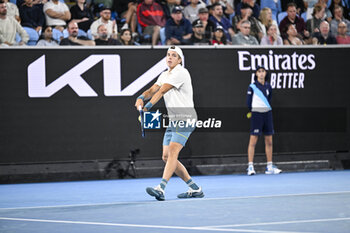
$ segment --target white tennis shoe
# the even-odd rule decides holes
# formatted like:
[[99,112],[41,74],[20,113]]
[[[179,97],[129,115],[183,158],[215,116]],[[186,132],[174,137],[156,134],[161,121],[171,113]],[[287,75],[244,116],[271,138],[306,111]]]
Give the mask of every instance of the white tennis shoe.
[[195,190],[190,187],[189,187],[188,191],[184,193],[179,194],[177,197],[180,198],[200,198],[204,197],[204,194],[201,187],[197,190]]
[[257,174],[256,173],[254,169],[254,166],[248,166],[247,171],[247,175],[249,176]]
[[158,186],[154,187],[155,188],[151,187],[147,187],[146,190],[146,192],[151,196],[155,197],[158,201],[164,201],[165,199],[164,193],[165,193],[163,189],[162,189],[159,184]]
[[283,171],[282,170],[277,168],[277,166],[273,165],[270,167],[266,167],[265,175],[266,174],[270,175],[273,174],[279,174]]

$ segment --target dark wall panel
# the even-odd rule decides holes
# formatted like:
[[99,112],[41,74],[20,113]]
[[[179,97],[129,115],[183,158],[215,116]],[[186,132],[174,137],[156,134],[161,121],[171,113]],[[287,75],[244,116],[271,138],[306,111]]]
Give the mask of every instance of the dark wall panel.
[[[104,93],[108,88],[104,82],[106,75],[114,82],[120,81],[123,90],[165,57],[166,49],[53,49],[49,50],[35,49],[2,49],[0,59],[1,69],[0,90],[0,163],[32,162],[124,158],[128,157],[129,150],[139,148],[143,157],[160,157],[163,131],[147,131],[147,137],[142,139],[139,132],[138,113],[133,106],[137,96],[156,80],[138,85],[140,90],[131,96],[112,96]],[[275,130],[274,145],[274,152],[349,150],[349,113],[350,105],[348,61],[350,48],[318,48],[284,48],[272,49],[260,48],[198,49],[184,48],[185,66],[191,73],[194,91],[194,101],[200,118],[212,117],[222,120],[222,129],[197,129],[190,139],[182,154],[188,156],[245,153],[248,141],[249,121],[244,117],[247,111],[245,107],[246,91],[257,63],[262,62],[269,67],[271,75],[271,83],[274,87],[272,105],[274,109]],[[34,64],[45,69],[45,89],[62,77],[66,77],[70,84],[74,80],[84,80],[97,95],[88,97],[79,96],[70,86],[65,86],[49,97],[29,97],[28,77],[38,77],[43,74],[41,68],[29,69]],[[107,60],[98,61],[88,69],[66,76],[66,72],[74,70],[91,55],[97,56],[119,55],[120,63]],[[106,70],[115,70],[121,68],[121,79],[116,78],[119,74],[105,74]],[[36,63],[44,55],[45,66],[41,66]],[[162,100],[158,105],[165,114]],[[163,65],[157,65],[160,70]],[[261,145],[258,150],[262,151]]]

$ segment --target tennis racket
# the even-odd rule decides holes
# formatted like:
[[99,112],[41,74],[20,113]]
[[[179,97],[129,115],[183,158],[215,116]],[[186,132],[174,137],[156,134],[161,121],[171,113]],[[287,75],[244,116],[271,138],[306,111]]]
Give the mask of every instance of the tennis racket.
[[141,134],[144,139],[145,136],[144,121],[144,113],[142,109],[141,104],[138,108],[140,115],[141,130]]

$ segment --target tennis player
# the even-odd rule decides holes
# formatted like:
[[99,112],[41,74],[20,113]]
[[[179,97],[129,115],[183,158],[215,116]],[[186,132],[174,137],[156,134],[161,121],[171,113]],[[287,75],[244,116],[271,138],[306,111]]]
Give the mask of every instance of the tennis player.
[[[163,152],[162,159],[166,164],[163,172],[163,176],[159,185],[155,187],[150,187],[146,188],[146,192],[160,201],[165,200],[164,191],[168,182],[174,173],[187,183],[189,187],[187,192],[179,194],[177,198],[198,198],[205,197],[202,189],[193,181],[184,165],[178,159],[179,153],[185,145],[190,135],[193,131],[195,127],[187,122],[194,122],[191,120],[197,120],[196,112],[194,108],[193,95],[193,91],[191,81],[191,77],[187,69],[182,66],[184,56],[182,50],[176,46],[172,46],[167,50],[166,59],[168,69],[161,74],[154,85],[137,98],[135,105],[136,108],[141,105],[145,111],[149,111],[163,96],[169,118],[169,125],[165,133],[163,141]],[[149,101],[145,106],[144,103],[147,99]]]
[[250,137],[248,149],[248,165],[247,174],[252,175],[256,174],[253,163],[255,151],[255,147],[259,136],[264,132],[265,140],[265,151],[267,159],[267,165],[266,169],[265,174],[278,174],[283,171],[274,166],[272,160],[272,152],[273,148],[272,135],[274,134],[272,114],[272,109],[270,103],[272,94],[272,90],[271,86],[268,81],[269,76],[265,68],[261,66],[257,68],[254,78],[255,82],[251,84],[248,88],[247,97],[247,104],[250,111],[247,115],[248,118],[251,118],[251,122]]

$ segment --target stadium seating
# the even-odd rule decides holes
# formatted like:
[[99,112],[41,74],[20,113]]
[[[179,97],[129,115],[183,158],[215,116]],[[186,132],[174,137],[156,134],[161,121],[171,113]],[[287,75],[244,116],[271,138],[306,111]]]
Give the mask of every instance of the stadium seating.
[[281,4],[280,0],[276,1],[278,2],[276,4],[274,0],[265,0],[261,1],[261,9],[265,8],[266,7],[271,9],[272,13],[272,19],[277,21],[277,17],[278,13],[282,11],[281,8]]
[[[79,29],[78,34],[78,36],[83,36],[88,37],[88,34],[84,31],[81,29]],[[66,28],[65,30],[64,28],[63,33],[63,37],[66,38],[70,35],[69,34]]]
[[90,28],[87,32],[87,37],[91,40],[93,40],[93,36],[92,35],[91,30]]
[[54,28],[53,28],[52,32],[52,36],[54,40],[55,40],[59,43],[61,39],[62,38],[64,37],[63,33],[60,31]]
[[33,46],[36,45],[38,40],[39,40],[39,36],[38,32],[34,29],[29,27],[23,27],[23,28],[27,33],[29,35],[29,39],[27,43],[27,45]]
[[278,17],[278,23],[279,25],[281,21],[287,16],[287,12],[285,11],[283,12],[281,12],[279,13],[277,19]]
[[307,20],[307,12],[303,12],[301,15],[301,16],[306,23]]

